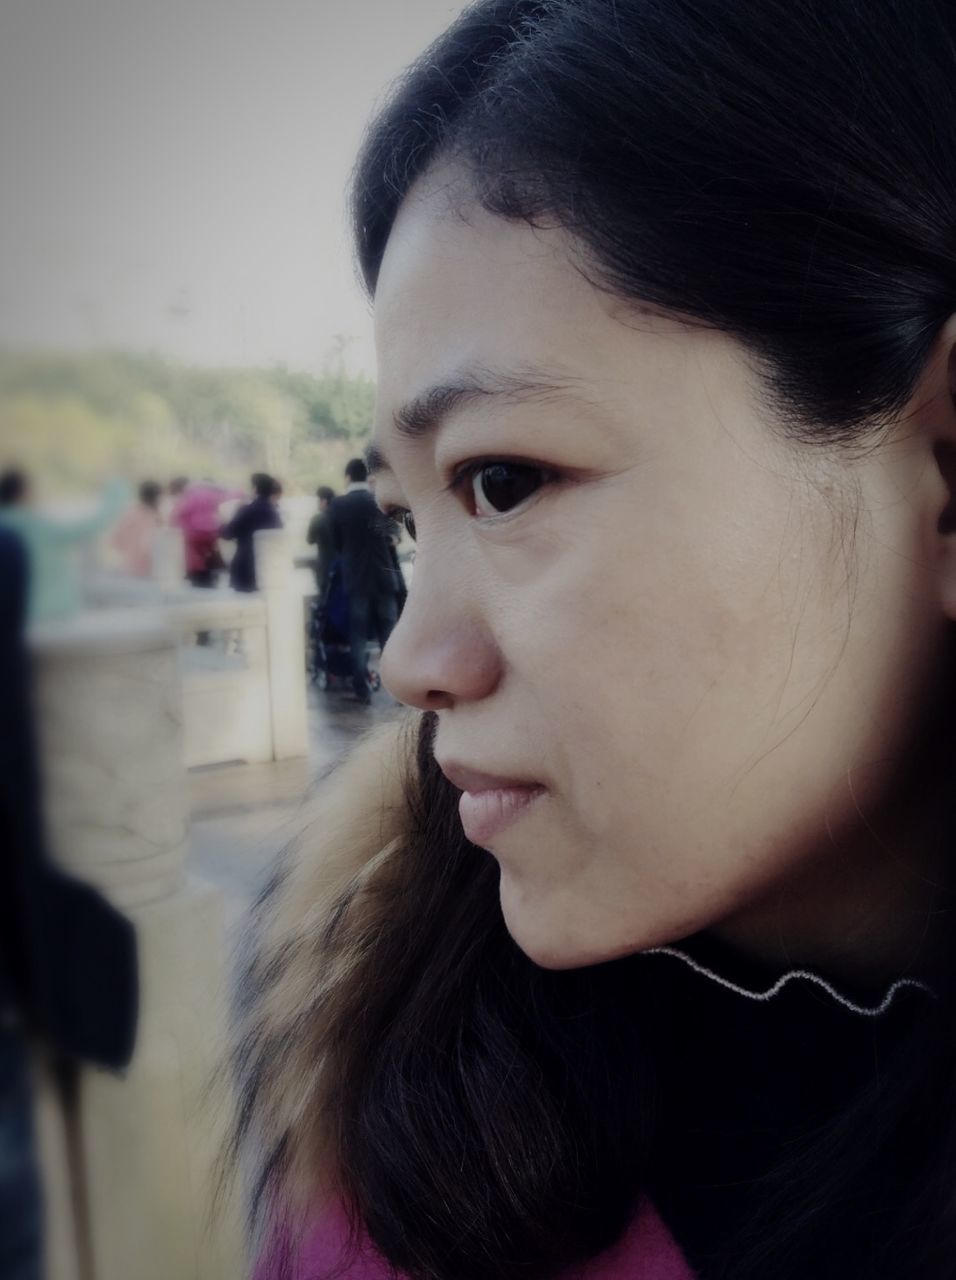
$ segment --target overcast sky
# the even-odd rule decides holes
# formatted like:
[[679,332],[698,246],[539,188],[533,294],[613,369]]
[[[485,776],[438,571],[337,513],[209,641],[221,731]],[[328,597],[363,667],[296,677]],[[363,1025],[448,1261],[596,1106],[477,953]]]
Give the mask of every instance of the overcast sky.
[[344,190],[363,127],[389,82],[464,6],[447,0],[2,0],[0,23],[0,344],[8,346],[152,348],[197,363],[274,363],[317,370],[337,333],[354,336],[349,363],[372,370],[370,313],[354,281],[344,214]]

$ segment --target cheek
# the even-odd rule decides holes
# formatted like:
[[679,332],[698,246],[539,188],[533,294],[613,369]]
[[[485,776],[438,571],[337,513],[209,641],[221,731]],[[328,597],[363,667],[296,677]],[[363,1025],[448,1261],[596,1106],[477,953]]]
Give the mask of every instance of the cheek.
[[[914,709],[925,703],[940,641],[929,597],[914,594],[912,561],[887,537],[872,542],[881,555],[863,556],[852,571],[835,544],[829,513],[810,509],[791,525],[769,519],[750,542],[732,525],[710,520],[707,538],[684,535],[677,521],[657,541],[619,540],[593,522],[551,562],[543,554],[523,593],[537,624],[531,641],[515,615],[505,643],[511,660],[511,705],[522,708],[531,758],[543,758],[557,789],[554,804],[502,853],[502,900],[509,927],[524,950],[549,968],[591,963],[719,925],[753,905],[869,825],[914,731]],[[905,612],[886,605],[906,597]]]
[[838,661],[843,638],[823,598],[829,542],[824,528],[802,538],[800,555],[789,555],[775,503],[751,496],[747,528],[726,514],[675,511],[642,521],[607,518],[576,521],[577,536],[539,553],[521,591],[522,606],[506,642],[523,698],[529,702],[528,724],[545,726],[549,764],[560,781],[575,819],[589,836],[618,844],[629,831],[642,833],[656,849],[672,844],[678,852],[722,843],[741,850],[767,839],[771,827],[788,819],[786,803],[775,816],[771,800],[799,784],[799,754],[779,749],[796,734],[800,746],[811,735],[798,733]]

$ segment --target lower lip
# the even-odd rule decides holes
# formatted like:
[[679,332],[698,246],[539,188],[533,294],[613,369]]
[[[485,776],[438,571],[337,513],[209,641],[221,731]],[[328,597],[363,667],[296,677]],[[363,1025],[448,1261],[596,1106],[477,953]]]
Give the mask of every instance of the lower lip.
[[484,847],[509,827],[544,794],[544,787],[515,787],[462,793],[459,804],[459,812],[465,835],[471,843]]

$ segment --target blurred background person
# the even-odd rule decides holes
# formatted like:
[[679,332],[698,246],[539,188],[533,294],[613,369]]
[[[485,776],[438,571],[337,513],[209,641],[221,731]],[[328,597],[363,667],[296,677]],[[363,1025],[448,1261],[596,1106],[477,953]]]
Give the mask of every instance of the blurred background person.
[[233,517],[219,532],[223,539],[236,542],[236,550],[229,567],[230,584],[234,590],[245,592],[257,591],[257,584],[254,551],[254,534],[262,530],[282,528],[282,521],[277,505],[282,489],[278,481],[268,473],[256,473],[250,478],[254,495],[253,499],[238,510]]
[[76,561],[77,550],[92,542],[114,522],[128,499],[128,488],[122,480],[116,479],[107,484],[94,511],[78,517],[56,518],[35,506],[32,484],[27,474],[19,469],[9,469],[0,475],[0,522],[19,536],[26,551],[29,567],[28,614],[30,621],[47,621],[71,616],[81,608],[82,600]]
[[308,528],[307,537],[308,544],[316,547],[317,556],[314,567],[317,596],[321,603],[327,594],[329,576],[335,554],[334,539],[330,510],[330,506],[336,496],[335,492],[330,486],[320,486],[317,491],[318,513],[312,517]]
[[169,519],[170,525],[182,529],[184,538],[187,578],[194,587],[211,588],[216,586],[219,572],[225,567],[218,543],[221,524],[219,509],[227,501],[245,496],[242,491],[227,489],[209,481],[190,484],[179,479],[173,483],[180,486]]
[[172,522],[171,517],[189,483],[188,478],[181,475],[170,480],[166,488],[166,492],[161,496],[159,508],[163,523],[169,526]]
[[120,557],[123,569],[130,575],[138,577],[151,577],[153,572],[155,535],[162,526],[160,507],[162,488],[156,481],[148,480],[140,483],[137,500],[123,513],[110,541]]
[[373,634],[383,649],[398,619],[399,587],[401,577],[389,535],[388,522],[379,510],[369,487],[367,467],[361,458],[352,458],[345,467],[347,492],[332,502],[330,511],[335,549],[342,556],[344,588],[348,599],[349,638],[354,696],[361,703],[368,706],[371,701],[368,682],[367,661],[368,640]]

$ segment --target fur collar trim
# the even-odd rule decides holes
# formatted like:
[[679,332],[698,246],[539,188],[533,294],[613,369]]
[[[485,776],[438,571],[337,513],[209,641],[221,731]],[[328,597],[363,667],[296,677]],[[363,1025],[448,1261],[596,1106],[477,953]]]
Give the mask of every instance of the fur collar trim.
[[239,1088],[239,1148],[248,1142],[262,1164],[256,1195],[260,1203],[304,1219],[334,1188],[328,1157],[337,1088],[333,1033],[354,998],[353,974],[363,959],[363,945],[388,912],[387,896],[378,890],[385,864],[399,852],[410,823],[405,782],[414,765],[417,717],[411,716],[372,732],[318,786],[308,806],[314,815],[291,846],[254,912],[255,946],[242,989],[236,1058]]

